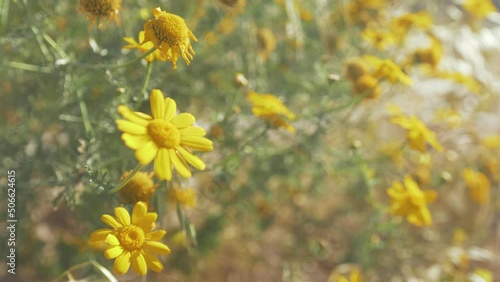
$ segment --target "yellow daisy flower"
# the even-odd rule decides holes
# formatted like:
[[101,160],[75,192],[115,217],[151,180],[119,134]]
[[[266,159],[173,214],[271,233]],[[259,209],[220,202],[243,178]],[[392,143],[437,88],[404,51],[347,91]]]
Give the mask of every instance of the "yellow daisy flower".
[[[141,45],[139,42],[141,42],[144,40],[144,31],[141,31],[138,37],[139,41],[138,43],[134,38],[130,37],[124,37],[123,40],[130,44],[125,46],[124,45],[123,49],[137,49],[143,54],[155,47],[153,43],[151,42],[147,42]],[[147,62],[162,61],[171,61],[172,59],[170,55],[164,53],[157,49],[152,53],[146,56],[145,58]]]
[[465,168],[462,173],[463,178],[469,190],[469,194],[472,199],[479,204],[483,205],[488,203],[490,198],[490,183],[487,177],[482,173],[469,168]]
[[373,76],[377,78],[384,78],[389,80],[393,84],[400,82],[406,85],[411,85],[412,83],[411,79],[403,72],[401,68],[392,61],[388,59],[381,59],[371,55],[367,55],[363,57],[367,64],[374,68]]
[[154,158],[154,169],[156,177],[161,180],[172,180],[172,165],[182,177],[188,178],[192,175],[187,163],[200,170],[204,170],[205,166],[204,162],[196,156],[191,153],[190,149],[201,151],[212,151],[213,147],[212,142],[204,137],[206,133],[203,128],[191,125],[195,122],[194,116],[188,113],[182,113],[176,116],[176,104],[174,100],[170,98],[164,98],[161,90],[153,89],[150,96],[150,103],[152,116],[138,112],[134,112],[127,107],[122,105],[118,107],[118,111],[125,119],[116,120],[117,125],[119,130],[123,131],[122,139],[129,148],[135,150],[135,156],[141,165],[148,165]]
[[196,206],[197,200],[197,196],[195,190],[190,188],[174,187],[168,191],[168,199],[173,202],[179,204],[183,206],[186,206],[194,208]]
[[432,27],[433,23],[433,18],[427,11],[422,11],[417,13],[407,13],[400,16],[392,20],[392,28],[396,33],[400,34],[403,38],[412,27],[423,30],[428,30]]
[[466,0],[463,4],[463,8],[472,15],[478,18],[482,18],[486,17],[491,13],[496,11],[497,10],[495,6],[491,0]]
[[[140,201],[148,203],[156,189],[159,185],[154,183],[152,179],[154,173],[147,173],[138,171],[130,180],[120,191],[120,199],[122,203],[129,204],[134,204]],[[124,180],[130,173],[130,171],[124,173],[120,179],[120,182]]]
[[381,93],[381,89],[378,83],[378,80],[371,75],[367,74],[361,76],[354,81],[353,88],[353,92],[357,94],[363,94],[367,95],[366,98],[374,99],[379,97]]
[[437,139],[434,132],[428,129],[424,123],[417,117],[413,115],[408,117],[401,114],[397,114],[391,118],[391,122],[396,124],[407,130],[407,139],[409,143],[409,147],[425,154],[426,150],[425,145],[427,143],[431,145],[432,147],[438,151],[442,151],[443,147],[442,146]]
[[259,56],[264,59],[265,62],[276,48],[276,39],[272,30],[268,28],[260,28],[257,32],[257,39],[259,46]]
[[283,127],[292,133],[295,133],[295,128],[288,123],[285,119],[292,121],[295,120],[295,114],[288,109],[282,102],[279,98],[271,94],[260,94],[253,91],[249,91],[247,95],[247,99],[252,105],[252,112],[255,116],[264,118],[270,122],[272,126],[278,128]]
[[427,204],[432,202],[436,199],[437,194],[434,190],[426,191],[422,191],[414,180],[409,175],[405,175],[403,184],[398,181],[394,181],[392,186],[387,189],[387,193],[391,199],[391,213],[395,215],[406,216],[408,222],[418,226],[428,226],[432,224],[432,217],[430,212],[427,207]]
[[197,39],[187,26],[183,18],[173,14],[163,11],[158,7],[151,11],[155,18],[146,22],[144,25],[144,29],[145,33],[144,38],[141,42],[141,45],[151,41],[157,49],[164,53],[167,57],[171,55],[171,61],[174,69],[178,68],[176,64],[180,54],[188,66],[195,53],[191,45],[190,38],[197,42]]
[[91,234],[88,242],[94,244],[104,241],[109,245],[103,255],[108,259],[115,259],[113,266],[114,271],[119,274],[123,274],[127,273],[130,267],[139,275],[146,275],[148,268],[156,272],[163,270],[163,264],[152,254],[167,255],[171,252],[167,245],[157,241],[162,239],[167,232],[163,230],[152,231],[155,222],[158,216],[155,212],[147,212],[147,205],[143,202],[139,202],[135,204],[132,215],[123,207],[118,207],[114,209],[115,217],[105,214],[100,219],[111,228],[98,229]]
[[86,18],[91,20],[89,27],[93,26],[97,17],[98,28],[100,28],[104,18],[109,17],[104,23],[103,29],[106,29],[111,20],[114,20],[117,25],[119,24],[119,16],[121,9],[121,0],[80,0],[79,5],[79,10]]
[[366,41],[372,44],[376,48],[380,50],[385,50],[385,49],[396,41],[396,37],[393,33],[385,31],[372,27],[367,27],[362,33],[362,38]]

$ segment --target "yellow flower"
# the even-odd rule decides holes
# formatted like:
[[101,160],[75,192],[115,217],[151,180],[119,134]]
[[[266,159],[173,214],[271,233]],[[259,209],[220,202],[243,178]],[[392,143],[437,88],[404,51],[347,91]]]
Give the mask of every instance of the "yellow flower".
[[[140,201],[144,202],[149,203],[150,200],[154,192],[159,185],[154,183],[152,179],[153,173],[147,173],[138,171],[130,180],[120,191],[120,199],[122,203],[129,204],[127,203],[134,204]],[[120,179],[122,182],[130,173],[130,171],[124,173]]]
[[370,98],[372,99],[377,98],[379,97],[381,93],[381,89],[379,85],[378,84],[378,80],[371,75],[367,74],[365,74],[356,79],[353,85],[353,89],[354,93],[359,94],[366,94],[366,98]]
[[262,59],[267,60],[270,55],[276,48],[276,40],[274,34],[271,29],[267,28],[262,28],[257,31],[257,40],[259,44],[259,49],[260,51],[259,54]]
[[475,268],[471,277],[471,281],[477,281],[492,282],[494,281],[493,277],[494,278],[492,271],[482,268]]
[[467,186],[469,190],[469,194],[472,199],[479,204],[483,205],[488,203],[490,198],[490,183],[487,177],[483,173],[475,171],[469,168],[463,169],[462,175]]
[[121,9],[121,0],[80,0],[79,4],[79,10],[86,18],[91,20],[89,27],[93,26],[97,17],[98,28],[100,28],[104,18],[109,17],[104,23],[103,29],[106,29],[111,20],[114,20],[117,25],[119,24],[119,16]]
[[416,13],[408,13],[404,14],[392,20],[392,28],[396,33],[400,34],[401,38],[404,39],[404,37],[412,27],[423,30],[428,30],[432,27],[433,21],[432,17],[427,11],[423,11]]
[[421,191],[417,183],[408,175],[404,177],[404,185],[398,181],[394,181],[392,187],[387,189],[387,193],[391,199],[391,213],[395,215],[406,216],[408,222],[417,226],[428,226],[432,224],[432,217],[430,212],[427,207],[427,204],[432,202],[436,199],[437,194],[434,190],[426,191]]
[[359,270],[355,269],[350,273],[349,278],[348,278],[338,273],[333,273],[330,277],[328,281],[329,282],[362,282],[362,278],[360,274]]
[[392,61],[388,59],[381,59],[371,55],[367,55],[363,57],[366,62],[374,69],[373,76],[377,78],[384,78],[389,80],[393,84],[400,82],[406,85],[411,85],[412,83],[411,79],[401,70],[401,68]]
[[389,45],[393,44],[396,40],[396,39],[395,35],[391,32],[387,32],[371,27],[367,27],[362,33],[362,38],[366,41],[372,44],[376,48],[380,50],[385,50]]
[[486,17],[491,13],[497,10],[495,6],[492,2],[491,0],[466,0],[463,4],[463,8],[468,12],[474,16],[480,18],[482,18]]
[[145,33],[143,42],[141,40],[141,45],[151,41],[154,45],[154,46],[168,57],[171,56],[171,61],[175,70],[177,67],[176,63],[180,54],[188,66],[195,53],[191,45],[190,38],[197,42],[197,39],[186,25],[184,19],[176,15],[162,11],[159,7],[152,10],[152,12],[155,18],[146,22],[144,25],[144,29]]
[[177,203],[183,206],[193,207],[193,209],[196,205],[197,201],[196,193],[193,189],[189,188],[173,187],[175,188],[170,189],[168,193],[168,199],[173,202]]
[[369,67],[366,63],[362,58],[352,58],[347,61],[345,65],[345,69],[344,73],[347,78],[354,81],[363,75],[368,74],[369,72]]
[[[144,31],[141,31],[138,37],[140,42],[135,41],[135,39],[131,37],[124,37],[125,41],[130,44],[123,47],[123,49],[137,49],[143,54],[155,47],[153,43],[151,42],[147,42],[141,45],[142,44],[138,43],[143,41],[144,39]],[[156,60],[159,61],[171,61],[172,59],[171,57],[157,49],[152,53],[146,56],[145,58],[147,62],[152,62]]]
[[181,176],[187,178],[191,176],[191,173],[187,163],[200,170],[205,170],[205,165],[201,159],[191,153],[190,149],[201,151],[212,151],[213,147],[212,142],[204,137],[206,133],[203,128],[191,125],[195,122],[194,116],[188,113],[182,113],[176,116],[176,104],[174,100],[170,98],[164,98],[161,90],[153,89],[150,98],[150,103],[152,116],[143,113],[131,111],[128,107],[122,105],[118,107],[118,111],[125,119],[116,120],[117,126],[123,133],[121,137],[127,146],[135,151],[135,156],[141,165],[147,165],[154,159],[154,169],[156,177],[161,180],[172,180],[172,165]]
[[432,38],[431,41],[431,46],[428,48],[421,48],[416,51],[415,55],[418,60],[419,63],[430,65],[431,69],[436,69],[438,65],[441,60],[443,53],[443,49],[442,45],[437,38]]
[[500,135],[492,135],[484,138],[482,141],[483,146],[484,146],[491,149],[500,148]]
[[407,130],[407,139],[409,143],[409,147],[425,154],[426,150],[425,145],[427,143],[431,145],[432,147],[438,151],[442,151],[443,147],[442,146],[437,139],[434,132],[428,129],[425,124],[420,121],[417,117],[413,115],[408,117],[401,114],[396,114],[391,118],[391,122],[396,124]]
[[478,82],[473,78],[469,76],[464,75],[458,72],[439,72],[438,71],[437,76],[441,78],[450,79],[457,83],[461,84],[468,88],[468,90],[474,93],[479,93],[481,89],[481,84]]
[[89,242],[93,244],[104,241],[109,245],[103,255],[108,259],[115,259],[113,267],[114,271],[119,274],[123,274],[127,273],[130,267],[139,275],[146,275],[148,268],[156,272],[163,270],[163,264],[152,254],[167,255],[170,253],[170,249],[162,243],[157,241],[161,240],[167,231],[162,230],[152,231],[155,222],[158,216],[155,212],[147,213],[147,205],[143,202],[139,202],[135,204],[132,215],[123,207],[118,207],[114,209],[115,217],[105,214],[100,219],[111,228],[105,228],[96,230],[90,235]]
[[252,104],[252,112],[255,116],[260,117],[267,119],[275,128],[283,127],[292,133],[295,133],[295,128],[288,123],[285,119],[292,121],[295,120],[295,114],[288,109],[282,102],[282,101],[275,96],[271,94],[260,94],[253,91],[249,91],[247,96],[247,100]]

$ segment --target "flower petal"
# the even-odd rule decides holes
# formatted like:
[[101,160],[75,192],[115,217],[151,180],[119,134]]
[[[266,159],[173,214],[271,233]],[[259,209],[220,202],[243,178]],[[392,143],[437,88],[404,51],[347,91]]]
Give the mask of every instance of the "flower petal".
[[164,236],[166,233],[166,231],[164,230],[157,230],[146,234],[145,236],[146,240],[157,241],[161,240]]
[[131,149],[136,150],[141,147],[142,147],[148,142],[152,141],[151,137],[148,135],[134,135],[126,133],[123,133],[121,136],[122,140],[124,141],[125,145]]
[[153,89],[151,92],[150,99],[150,104],[152,115],[155,119],[163,119],[165,111],[164,106],[164,99],[163,95],[161,91],[157,89]]
[[119,130],[123,132],[135,135],[142,135],[147,134],[147,129],[146,127],[136,123],[127,120],[120,119],[115,121]]
[[124,226],[115,219],[115,218],[110,215],[106,214],[105,214],[101,216],[101,220],[106,224],[114,229],[115,229],[123,227]]
[[142,220],[135,225],[139,227],[143,230],[143,232],[147,234],[147,233],[151,232],[152,229],[154,225],[154,223],[158,217],[157,213],[153,212],[149,212],[151,213],[148,213],[141,219]]
[[158,151],[158,148],[156,144],[152,140],[142,145],[143,146],[136,150],[134,155],[141,165],[146,165],[150,163],[155,157]]
[[136,225],[137,226],[142,220],[147,213],[147,204],[141,201],[140,201],[136,203],[133,209],[132,216],[132,225]]
[[196,126],[191,126],[179,130],[180,135],[183,136],[198,136],[200,137],[205,136],[206,132],[203,128]]
[[202,151],[212,151],[213,149],[213,145],[212,141],[206,138],[197,136],[181,136],[181,145],[197,150]]
[[162,255],[167,255],[171,252],[169,248],[169,247],[162,243],[154,241],[145,241],[143,245],[143,248],[154,253]]
[[181,113],[175,117],[170,121],[173,125],[179,129],[181,129],[190,126],[195,122],[195,118],[192,114],[186,113]]
[[121,255],[123,254],[124,250],[122,246],[118,245],[119,246],[114,246],[109,248],[104,251],[104,255],[106,259],[112,259],[116,258]]
[[169,149],[169,152],[170,158],[177,172],[183,177],[187,178],[192,176],[191,172],[190,172],[189,168],[184,160],[185,159],[180,158],[179,156],[174,149]]
[[126,119],[132,122],[143,126],[147,126],[148,120],[138,115],[132,111],[126,106],[122,105],[121,104],[118,108],[118,112]]
[[113,246],[117,246],[121,244],[120,243],[118,239],[115,235],[111,234],[108,234],[108,235],[105,240],[106,243]]
[[165,110],[164,119],[168,121],[169,121],[175,116],[176,110],[176,103],[173,99],[169,98],[165,98],[164,102],[165,106]]
[[168,154],[168,149],[164,148],[160,148],[154,162],[154,170],[157,177],[160,180],[167,179],[165,180],[169,181],[172,179],[172,171],[169,153]]
[[119,274],[124,274],[129,270],[131,262],[131,253],[127,251],[124,252],[124,253],[116,258],[113,266],[114,270]]
[[128,212],[125,208],[122,207],[118,207],[114,209],[115,215],[119,222],[124,226],[129,226],[130,224],[130,216]]
[[179,146],[175,148],[186,161],[194,167],[199,170],[204,170],[206,166],[205,165],[203,161],[201,159],[189,152],[187,150],[180,146]]
[[89,240],[92,241],[102,241],[106,240],[106,238],[113,230],[114,229],[104,228],[103,229],[99,229],[91,233]]
[[142,253],[145,259],[147,266],[147,267],[156,272],[159,272],[163,270],[163,266],[162,264],[154,255],[147,251],[143,251]]
[[133,270],[138,274],[144,276],[142,275],[146,275],[147,271],[147,265],[144,257],[141,253],[140,251],[136,251],[132,253],[131,260]]

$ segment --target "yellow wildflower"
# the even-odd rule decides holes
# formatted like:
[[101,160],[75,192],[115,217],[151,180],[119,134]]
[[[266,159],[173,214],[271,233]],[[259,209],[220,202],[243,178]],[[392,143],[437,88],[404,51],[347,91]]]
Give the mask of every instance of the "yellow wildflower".
[[253,91],[249,91],[247,96],[247,100],[252,104],[252,112],[255,116],[264,118],[270,122],[272,126],[279,128],[279,127],[283,127],[292,133],[295,133],[295,128],[288,123],[285,119],[292,121],[295,120],[295,114],[288,109],[282,102],[282,101],[275,96],[271,94],[260,94]]
[[432,17],[427,11],[422,11],[417,13],[407,13],[400,16],[392,20],[392,29],[397,33],[403,38],[408,32],[411,28],[415,28],[423,30],[428,30],[432,27],[433,21]]
[[98,28],[100,28],[104,18],[108,18],[104,23],[103,29],[106,29],[111,20],[114,20],[117,25],[119,24],[119,16],[121,9],[121,0],[80,0],[79,5],[79,10],[86,18],[91,20],[89,27],[92,27],[96,21],[96,17],[98,24]]
[[355,269],[350,273],[349,278],[348,278],[338,273],[332,273],[332,275],[330,275],[328,282],[362,282],[362,278],[360,273],[359,270]]
[[209,151],[213,150],[212,142],[204,137],[206,133],[203,128],[191,125],[195,122],[194,116],[188,113],[182,113],[176,116],[176,104],[174,100],[170,98],[164,98],[161,90],[153,89],[150,96],[150,104],[152,116],[138,112],[134,112],[127,107],[122,105],[118,107],[118,111],[125,119],[116,120],[118,129],[124,132],[121,137],[127,146],[135,151],[135,156],[141,165],[147,165],[154,159],[154,169],[156,177],[161,180],[172,180],[172,165],[181,176],[187,178],[191,176],[191,173],[187,163],[200,170],[206,169],[203,161],[193,154],[190,149],[201,151]]
[[379,29],[372,27],[367,27],[362,33],[362,38],[366,41],[372,44],[376,48],[380,50],[385,50],[389,45],[393,44],[396,40],[396,39],[395,35],[391,32],[383,31]]
[[366,74],[356,79],[353,85],[353,92],[357,94],[364,94],[368,95],[365,97],[374,99],[379,97],[381,93],[381,89],[379,85],[378,84],[378,80],[371,75],[367,74]]
[[345,69],[344,73],[347,78],[354,81],[363,75],[368,74],[369,72],[369,67],[366,63],[362,58],[352,58],[347,61],[345,65]]
[[500,135],[490,135],[492,136],[488,136],[481,140],[483,145],[484,146],[491,149],[500,148]]
[[436,199],[437,194],[434,190],[424,191],[421,190],[416,182],[408,175],[405,175],[403,184],[398,181],[394,181],[392,186],[387,189],[387,193],[391,199],[391,213],[395,215],[406,216],[408,222],[417,226],[428,226],[432,224],[432,217],[430,212],[427,207],[427,204],[432,202]]
[[426,150],[425,145],[427,143],[431,145],[432,147],[438,151],[442,151],[443,147],[442,146],[437,139],[434,132],[428,129],[424,123],[417,117],[413,115],[408,117],[402,114],[396,114],[391,118],[391,122],[396,124],[407,130],[407,139],[409,143],[409,147],[425,154]]
[[[155,47],[153,43],[151,42],[147,42],[141,45],[142,44],[138,43],[143,41],[144,39],[144,31],[140,31],[138,38],[140,42],[135,41],[135,39],[131,37],[124,37],[124,41],[125,41],[130,44],[123,47],[123,49],[137,49],[143,54]],[[157,49],[152,53],[146,56],[145,58],[147,62],[160,61],[171,61],[172,57],[164,53]]]
[[145,35],[141,45],[151,41],[157,49],[164,53],[167,57],[171,56],[171,61],[174,69],[178,68],[176,64],[180,54],[188,66],[195,53],[191,45],[190,38],[197,42],[197,39],[191,31],[186,25],[184,19],[176,15],[162,11],[159,7],[152,10],[152,13],[155,18],[146,22],[144,26]]
[[482,173],[469,168],[463,169],[462,175],[467,186],[469,190],[469,194],[472,199],[479,204],[483,205],[488,203],[490,198],[490,183],[487,177]]
[[431,40],[431,44],[429,48],[421,48],[416,51],[415,56],[420,64],[427,64],[432,69],[436,69],[438,65],[441,60],[443,53],[443,48],[441,43],[438,39],[433,37]]
[[196,193],[194,189],[188,188],[174,187],[168,191],[168,199],[173,202],[179,204],[183,206],[186,206],[194,208],[196,205],[197,201],[197,197]]
[[369,65],[375,69],[372,75],[377,78],[384,78],[389,80],[393,84],[400,82],[406,85],[411,85],[412,83],[411,79],[403,72],[401,68],[392,61],[388,59],[381,59],[371,55],[367,55],[363,57]]
[[259,46],[259,51],[260,49],[259,56],[265,60],[267,60],[272,52],[276,49],[276,40],[274,34],[271,29],[267,28],[260,28],[257,32],[257,39]]
[[497,10],[495,6],[491,0],[466,0],[463,4],[463,8],[472,15],[478,18],[483,18],[487,17],[490,13],[494,12]]
[[127,273],[130,267],[139,275],[146,275],[148,268],[156,272],[163,270],[163,264],[152,254],[167,255],[171,252],[167,245],[157,241],[162,239],[167,232],[163,230],[152,231],[155,222],[158,216],[155,212],[147,212],[148,206],[143,202],[139,202],[135,204],[132,215],[123,207],[118,207],[114,209],[115,217],[105,214],[100,219],[111,228],[105,228],[94,231],[90,236],[89,242],[95,244],[104,241],[109,245],[103,255],[108,259],[115,259],[113,267],[114,271],[119,274],[123,274]]
[[[154,183],[152,179],[153,173],[147,173],[138,171],[130,180],[120,191],[120,199],[122,203],[129,204],[127,203],[134,204],[140,201],[144,202],[149,203],[150,200],[154,192],[159,185]],[[120,179],[122,182],[130,173],[130,171],[124,173]]]

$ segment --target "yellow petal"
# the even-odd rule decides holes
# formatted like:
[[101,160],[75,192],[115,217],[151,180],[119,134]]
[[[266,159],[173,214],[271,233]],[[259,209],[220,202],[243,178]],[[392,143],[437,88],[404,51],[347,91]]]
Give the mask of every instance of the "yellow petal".
[[213,149],[213,145],[212,141],[206,138],[201,137],[197,136],[181,136],[181,145],[200,151],[212,151]]
[[165,110],[164,119],[168,121],[169,121],[175,116],[176,110],[176,103],[173,99],[169,98],[165,98],[164,102],[165,106]]
[[140,275],[146,275],[147,271],[147,265],[144,257],[139,250],[132,253],[131,259],[132,267],[135,272]]
[[115,219],[115,218],[110,215],[106,214],[105,214],[101,216],[101,220],[106,224],[114,229],[117,229],[122,227],[124,226]]
[[136,150],[139,148],[144,146],[147,142],[151,142],[152,140],[150,136],[146,134],[144,135],[134,135],[126,133],[123,133],[121,136],[122,140],[124,141],[125,145],[131,149]]
[[113,259],[118,257],[119,256],[123,254],[124,250],[122,246],[118,245],[119,246],[114,246],[105,250],[104,253],[104,255],[106,259]]
[[143,251],[142,253],[146,261],[147,267],[156,272],[159,272],[163,270],[163,266],[162,264],[154,255],[147,251]]
[[92,241],[102,241],[106,240],[106,238],[113,230],[114,229],[104,228],[103,229],[99,229],[91,233],[89,240]]
[[165,180],[169,181],[172,179],[172,171],[169,153],[168,154],[168,149],[164,148],[160,148],[154,162],[154,170],[157,177],[160,180],[167,179]]
[[135,154],[134,155],[141,165],[146,165],[150,163],[155,157],[158,151],[158,147],[157,146],[153,141],[146,142],[148,143],[143,144],[143,146],[136,150]]
[[155,119],[162,119],[164,116],[165,111],[164,106],[164,99],[163,95],[161,91],[157,89],[153,89],[151,92],[150,99],[150,104],[152,115]]
[[105,242],[110,245],[115,246],[121,245],[120,244],[120,243],[118,239],[115,235],[111,234],[107,234],[109,235],[105,238]]
[[179,129],[181,129],[192,125],[195,121],[195,119],[193,115],[188,113],[182,113],[172,119],[171,122],[173,125]]
[[169,149],[169,153],[172,163],[176,170],[181,176],[186,178],[191,177],[191,173],[185,161],[181,158],[179,156],[174,149]]
[[127,120],[120,119],[115,121],[119,130],[123,132],[135,135],[142,135],[147,134],[147,128],[144,126],[131,122]]
[[133,209],[132,218],[132,225],[138,225],[142,220],[147,213],[147,204],[143,202],[140,201],[136,203]]
[[166,233],[166,231],[164,230],[157,230],[146,234],[145,238],[147,239],[145,240],[157,241],[161,240],[163,238]]
[[144,126],[144,127],[147,126],[148,122],[148,120],[138,115],[129,109],[128,107],[122,105],[118,107],[118,112],[126,119],[134,123]]
[[122,207],[118,207],[114,209],[115,215],[119,222],[124,226],[129,226],[130,224],[130,216],[128,212],[125,208]]
[[136,226],[140,227],[143,231],[144,233],[148,233],[151,232],[154,223],[158,217],[157,213],[151,212],[152,213],[147,213]]
[[180,135],[183,136],[198,136],[200,137],[205,136],[206,132],[203,128],[196,126],[191,126],[179,130]]
[[119,274],[124,274],[128,271],[130,267],[131,261],[130,256],[131,258],[131,253],[127,251],[124,252],[124,253],[116,258],[113,266],[114,270]]
[[145,241],[143,245],[144,249],[145,249],[154,253],[162,255],[167,255],[170,253],[170,249],[164,244],[159,242],[151,241]]
[[203,161],[201,159],[189,152],[187,150],[180,146],[179,146],[175,148],[185,160],[194,167],[198,169],[199,170],[203,170],[205,169],[205,165]]

